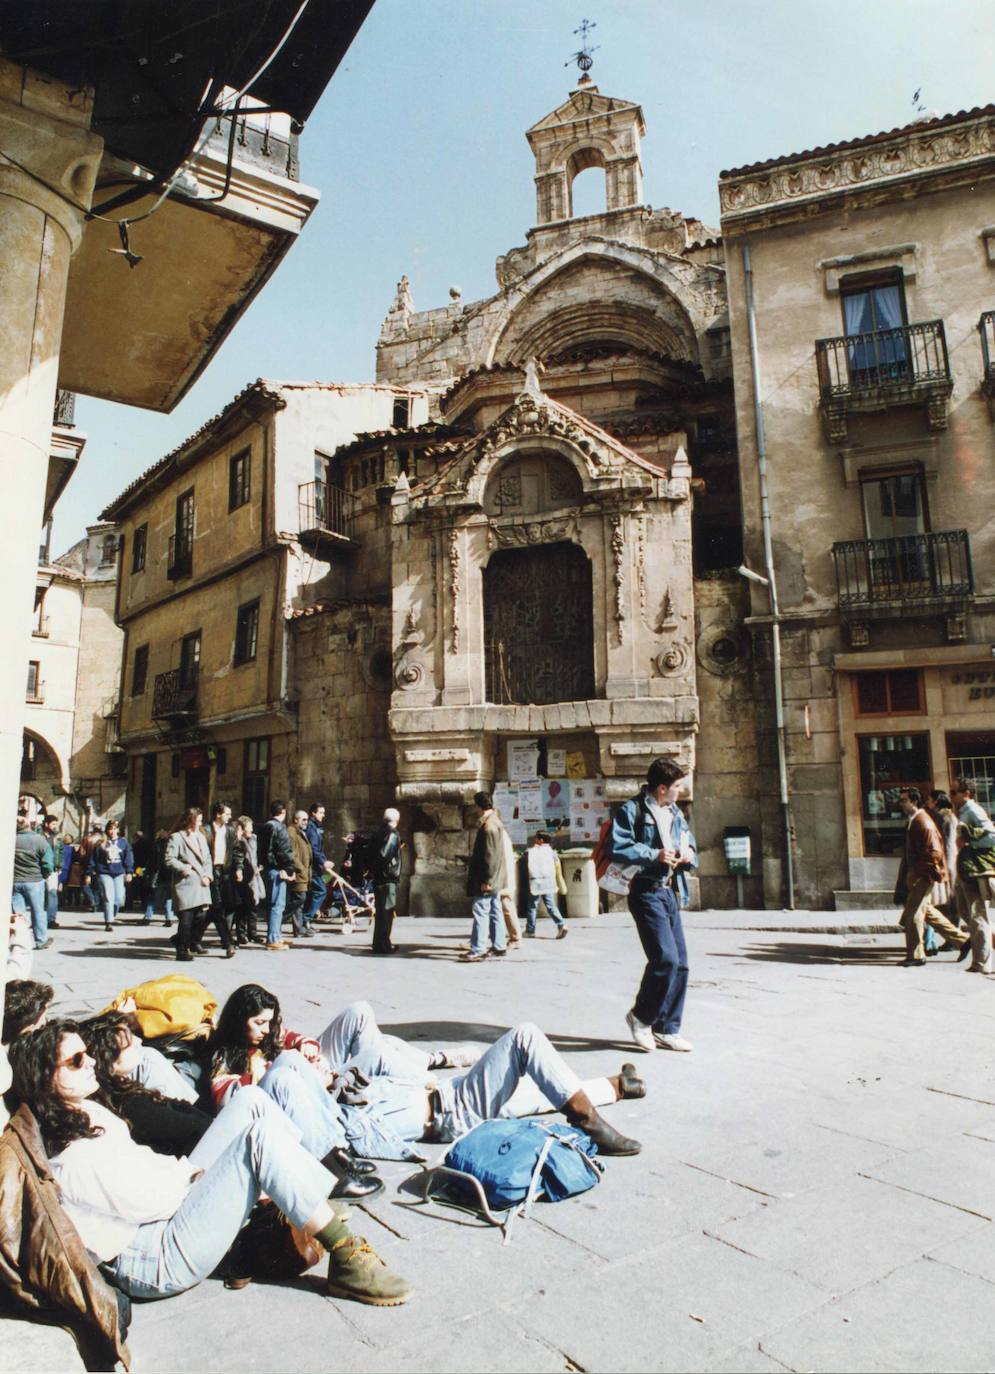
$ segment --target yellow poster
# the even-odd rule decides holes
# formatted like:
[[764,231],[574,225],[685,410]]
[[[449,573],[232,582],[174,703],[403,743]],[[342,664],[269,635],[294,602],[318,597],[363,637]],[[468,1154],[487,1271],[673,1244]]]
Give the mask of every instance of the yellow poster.
[[567,753],[566,762],[566,774],[569,779],[583,779],[587,776],[583,752],[572,751]]

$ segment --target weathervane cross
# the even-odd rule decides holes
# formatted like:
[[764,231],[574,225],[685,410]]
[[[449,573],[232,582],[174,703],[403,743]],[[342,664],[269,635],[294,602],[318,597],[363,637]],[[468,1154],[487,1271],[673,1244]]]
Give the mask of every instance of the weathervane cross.
[[590,79],[587,75],[593,63],[593,53],[599,49],[590,45],[589,38],[591,30],[597,26],[595,21],[590,21],[585,18],[574,32],[574,36],[579,36],[581,40],[581,46],[576,52],[572,54],[564,65],[567,66],[574,61],[582,74],[582,82]]

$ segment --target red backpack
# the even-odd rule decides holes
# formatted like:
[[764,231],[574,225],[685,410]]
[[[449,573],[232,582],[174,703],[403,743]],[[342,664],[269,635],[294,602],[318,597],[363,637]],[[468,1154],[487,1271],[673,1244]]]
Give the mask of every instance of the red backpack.
[[603,823],[599,833],[598,839],[592,852],[592,857],[595,867],[596,881],[600,881],[613,859],[611,840],[612,822],[610,817]]

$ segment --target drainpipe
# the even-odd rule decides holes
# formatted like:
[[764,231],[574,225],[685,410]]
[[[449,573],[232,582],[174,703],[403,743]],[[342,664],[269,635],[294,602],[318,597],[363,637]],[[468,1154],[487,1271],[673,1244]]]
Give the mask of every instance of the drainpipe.
[[783,674],[780,639],[780,617],[772,545],[763,408],[761,399],[759,355],[753,292],[753,278],[749,242],[744,242],[742,251],[745,283],[755,424],[757,459],[765,569],[771,616],[771,633],[780,800],[782,814],[788,910],[795,910],[794,872],[791,811],[788,784],[783,696]]

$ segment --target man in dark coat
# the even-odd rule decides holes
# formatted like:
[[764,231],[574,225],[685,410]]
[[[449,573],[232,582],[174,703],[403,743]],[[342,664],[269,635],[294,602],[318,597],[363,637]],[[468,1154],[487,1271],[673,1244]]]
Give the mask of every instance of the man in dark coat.
[[396,912],[397,886],[401,870],[401,850],[403,846],[398,834],[399,812],[394,808],[386,808],[382,824],[375,833],[370,843],[371,867],[374,886],[375,914],[372,951],[378,955],[390,955],[395,950],[390,937]]

